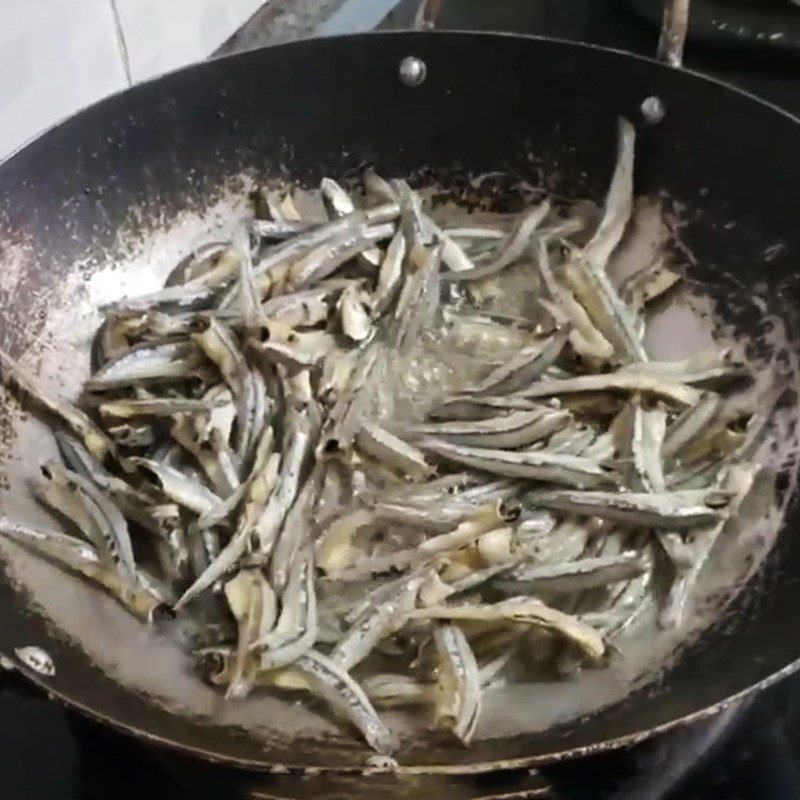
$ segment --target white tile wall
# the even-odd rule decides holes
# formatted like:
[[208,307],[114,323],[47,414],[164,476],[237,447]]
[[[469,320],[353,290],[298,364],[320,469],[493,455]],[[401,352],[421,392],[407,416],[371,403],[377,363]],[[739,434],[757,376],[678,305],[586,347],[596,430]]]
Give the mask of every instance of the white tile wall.
[[[108,94],[126,88],[128,74],[136,82],[206,57],[238,28],[265,0],[0,0],[0,158],[4,157],[37,133],[66,116]],[[121,45],[117,20],[120,24],[125,47]]]
[[0,156],[6,154],[49,125],[102,96],[126,86],[125,75],[120,57],[109,0],[0,0],[0,136]]
[[143,80],[205,57],[233,33],[263,4],[264,0],[115,0],[128,51],[131,77],[135,81]]

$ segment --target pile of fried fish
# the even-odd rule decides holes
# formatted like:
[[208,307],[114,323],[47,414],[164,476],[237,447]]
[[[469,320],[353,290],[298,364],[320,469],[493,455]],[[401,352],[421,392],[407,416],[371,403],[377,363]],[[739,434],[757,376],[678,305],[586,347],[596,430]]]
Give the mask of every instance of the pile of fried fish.
[[[109,305],[93,349],[93,372],[76,403],[52,394],[8,355],[1,357],[5,382],[39,407],[54,424],[61,459],[43,463],[35,497],[70,531],[40,530],[3,517],[0,531],[6,538],[100,587],[144,622],[177,616],[204,678],[241,698],[257,687],[316,695],[357,729],[377,754],[393,754],[399,742],[375,707],[418,705],[467,745],[476,731],[483,694],[505,684],[606,666],[621,634],[649,613],[663,628],[681,625],[708,557],[754,480],[753,442],[763,419],[742,403],[738,389],[748,373],[725,352],[701,352],[684,361],[651,361],[644,343],[651,306],[681,279],[659,257],[620,282],[606,268],[629,225],[633,206],[634,128],[621,119],[616,164],[604,206],[589,227],[565,205],[543,199],[501,223],[454,227],[433,221],[431,205],[402,180],[386,181],[370,170],[352,193],[328,178],[320,183],[318,216],[300,213],[291,190],[259,191],[254,216],[237,225],[226,241],[203,243],[175,268],[163,289]],[[393,416],[381,392],[406,355],[445,337],[472,336],[478,328],[483,338],[516,336],[510,356],[479,363],[477,373],[409,417]],[[497,312],[491,288],[512,272],[537,288],[537,313],[527,319]],[[657,575],[669,576],[664,592],[656,592]]]

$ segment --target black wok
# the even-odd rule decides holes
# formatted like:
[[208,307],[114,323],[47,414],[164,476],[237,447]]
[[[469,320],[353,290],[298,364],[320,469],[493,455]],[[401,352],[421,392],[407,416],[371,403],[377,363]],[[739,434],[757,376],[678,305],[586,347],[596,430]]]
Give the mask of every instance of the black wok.
[[[500,170],[540,183],[560,194],[601,198],[614,160],[615,117],[623,114],[640,124],[636,194],[664,193],[686,213],[682,238],[697,260],[689,275],[717,297],[731,297],[725,314],[741,333],[758,333],[764,309],[748,302],[752,285],[784,316],[791,338],[797,333],[793,311],[800,299],[800,158],[800,122],[777,108],[723,84],[642,58],[596,47],[528,37],[453,33],[388,33],[303,42],[241,54],[194,66],[102,101],[40,136],[0,166],[0,346],[20,355],[55,312],[78,321],[94,298],[80,290],[120,247],[118,228],[150,237],[178,212],[207,206],[229,179],[246,169],[258,181],[283,174],[313,182],[325,174],[342,175],[370,162],[382,173],[462,175]],[[795,615],[800,607],[800,514],[792,501],[777,542],[759,572],[713,628],[685,650],[661,680],[590,716],[540,732],[479,741],[468,749],[420,734],[400,755],[402,770],[475,771],[554,760],[643,739],[678,722],[697,718],[795,669],[800,662],[800,644]],[[259,720],[270,729],[265,738],[215,719],[176,712],[148,692],[127,687],[95,664],[78,640],[86,630],[60,635],[29,590],[7,575],[0,582],[0,653],[54,695],[98,718],[143,737],[213,759],[267,770],[278,765],[358,770],[365,762],[365,748],[347,733],[316,737],[282,735],[280,719]],[[7,458],[0,469],[12,490],[0,494],[0,510],[13,509],[21,494],[19,473],[33,474],[42,444],[34,439],[27,445],[30,464]],[[56,668],[53,676],[39,674],[19,662],[14,651],[25,644],[45,648]],[[427,64],[427,79],[413,89],[398,79],[399,64],[411,54]],[[658,96],[667,112],[658,125],[645,124],[640,109],[643,99]],[[87,353],[66,353],[64,373],[67,382],[87,370]],[[118,281],[117,294],[136,288],[127,271],[105,268],[106,283]],[[15,446],[7,412],[0,419],[4,449]],[[62,594],[67,604],[90,592],[82,585]],[[135,646],[146,659],[150,640],[140,634]],[[138,260],[145,281],[150,261]],[[784,483],[793,487],[793,466]]]

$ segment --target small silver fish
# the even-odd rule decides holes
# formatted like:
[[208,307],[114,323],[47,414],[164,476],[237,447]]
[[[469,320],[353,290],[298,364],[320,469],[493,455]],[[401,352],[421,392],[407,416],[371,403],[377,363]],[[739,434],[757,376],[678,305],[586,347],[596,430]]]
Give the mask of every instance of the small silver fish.
[[466,394],[491,395],[506,392],[523,391],[542,376],[547,369],[554,363],[567,343],[569,336],[569,330],[557,332],[543,343],[538,343],[523,349],[508,361],[490,372],[479,384],[466,390]]
[[[335,218],[345,217],[355,211],[355,205],[352,199],[344,189],[333,179],[326,177],[321,180],[320,188],[322,196],[331,216]],[[365,250],[361,255],[368,265],[376,266],[380,263],[381,257],[380,248],[373,247]]]
[[714,489],[703,492],[680,492],[653,494],[646,493],[561,490],[533,492],[526,497],[533,504],[540,507],[559,509],[574,513],[596,516],[629,525],[648,527],[685,528],[716,523],[723,515],[723,511],[729,498]]
[[396,551],[386,555],[380,555],[362,559],[352,566],[331,574],[331,578],[338,580],[357,580],[373,573],[386,572],[395,569],[406,569],[412,565],[429,562],[445,551],[458,549],[472,543],[481,536],[513,520],[518,512],[517,507],[507,508],[499,501],[489,502],[470,513],[451,531],[425,540],[415,547]]
[[26,394],[50,413],[59,418],[78,436],[82,439],[89,452],[101,461],[114,450],[111,441],[85,413],[64,399],[45,390],[36,379],[26,373],[15,360],[0,349],[0,365],[3,369],[4,381],[11,380]]
[[313,288],[274,297],[262,304],[262,312],[265,319],[270,320],[276,320],[291,328],[314,326],[325,321],[330,311],[329,302],[344,288],[333,282],[325,282]]
[[111,499],[88,479],[52,461],[42,466],[41,471],[46,483],[40,490],[40,497],[48,504],[72,519],[100,552],[109,555],[109,565],[118,570],[123,579],[135,584],[136,567],[130,535],[125,519]]
[[431,327],[439,307],[439,271],[444,247],[440,244],[429,248],[420,247],[416,250],[412,250],[412,257],[415,252],[418,263],[415,269],[406,275],[396,306],[391,341],[399,353],[407,352],[412,345],[418,341],[423,331]]
[[667,427],[663,447],[663,456],[667,459],[676,458],[684,448],[700,435],[707,431],[720,409],[723,399],[716,393],[708,392],[701,396],[698,401],[687,408]]
[[391,202],[371,209],[359,210],[331,222],[313,228],[269,250],[254,266],[254,274],[260,285],[270,291],[282,284],[290,265],[302,258],[307,258],[312,251],[329,241],[370,224],[375,225],[391,222],[399,216],[400,210],[398,203]]
[[105,390],[150,382],[163,382],[179,379],[185,379],[195,374],[201,362],[201,357],[194,345],[188,341],[155,344],[145,343],[130,348],[120,355],[106,362],[85,384],[85,388],[91,391]]
[[162,492],[171,499],[199,515],[211,513],[223,500],[198,481],[194,480],[178,469],[156,461],[139,457],[133,457],[128,459],[131,465],[144,469],[157,483]]
[[295,290],[308,288],[328,277],[350,259],[369,250],[374,243],[390,238],[395,234],[395,227],[391,223],[372,226],[363,226],[352,231],[345,230],[340,236],[318,246],[303,257],[292,263],[287,276],[288,285]]
[[403,265],[406,256],[407,248],[406,240],[402,232],[397,232],[389,243],[380,267],[374,298],[374,308],[377,315],[383,314],[391,304],[399,289],[402,281]]
[[343,669],[349,671],[367,657],[379,641],[392,633],[403,624],[405,614],[413,608],[421,585],[424,579],[422,576],[411,576],[399,586],[396,593],[391,597],[385,600],[373,611],[354,623],[350,630],[331,652],[329,657]]
[[402,427],[401,434],[412,439],[431,437],[455,444],[466,446],[496,448],[516,448],[529,446],[568,425],[572,418],[568,411],[549,411],[542,408],[538,408],[530,411],[512,411],[505,415],[472,422],[453,421],[449,422],[413,424]]
[[130,312],[148,312],[161,306],[172,306],[182,309],[189,309],[201,306],[209,301],[223,288],[233,281],[238,273],[240,266],[238,253],[231,249],[226,249],[217,258],[213,267],[192,280],[176,286],[171,286],[151,293],[124,299],[118,302],[105,306],[103,310]]
[[399,743],[394,733],[387,728],[375,711],[364,691],[347,672],[343,670],[328,658],[313,650],[301,656],[295,665],[313,680],[315,691],[337,711],[351,721],[362,734],[369,745],[377,752],[384,755],[390,755],[398,749]]
[[0,534],[33,553],[53,563],[65,571],[79,575],[96,584],[113,596],[134,616],[147,622],[156,621],[165,609],[164,599],[142,585],[143,581],[136,575],[131,581],[115,570],[104,566],[96,551],[91,545],[76,538],[59,533],[41,530],[17,524],[4,517],[0,517]]
[[120,419],[128,419],[142,416],[169,417],[181,413],[197,413],[210,412],[216,403],[205,399],[181,398],[170,397],[166,398],[157,398],[108,400],[100,404],[99,409],[102,416]]
[[474,421],[491,418],[501,413],[516,410],[531,410],[540,409],[544,411],[553,410],[553,406],[545,407],[540,403],[517,396],[507,395],[495,397],[491,396],[454,395],[445,399],[429,412],[429,417],[434,420],[457,420]]
[[337,307],[339,314],[343,333],[354,342],[361,342],[369,338],[372,332],[372,323],[369,308],[369,299],[357,285],[351,283],[340,295]]
[[595,460],[579,456],[572,456],[541,450],[514,451],[457,445],[436,439],[423,439],[417,443],[420,448],[450,461],[498,475],[559,483],[579,487],[613,485],[617,479],[616,473]]
[[294,663],[298,658],[311,650],[318,635],[317,602],[314,581],[314,568],[311,558],[305,553],[301,553],[293,565],[291,573],[281,598],[281,612],[274,629],[253,643],[251,649],[260,651],[259,662],[262,670],[277,669]]
[[464,280],[471,281],[482,280],[497,274],[514,263],[525,253],[535,233],[550,212],[550,202],[544,202],[523,214],[518,221],[514,229],[505,240],[500,243],[496,254],[490,263],[475,268],[471,270],[446,273],[441,277],[446,280]]
[[577,561],[552,564],[521,565],[506,572],[501,580],[497,580],[492,583],[510,595],[545,592],[570,593],[628,580],[644,573],[648,568],[637,552],[626,552],[616,556],[582,559]]
[[356,445],[362,452],[416,480],[422,480],[432,475],[435,471],[431,465],[427,462],[423,453],[419,450],[373,422],[365,422],[361,427],[355,438]]
[[637,392],[658,397],[680,406],[695,406],[703,396],[700,391],[685,384],[667,378],[629,372],[617,371],[618,372],[595,375],[583,375],[562,379],[540,381],[518,395],[525,398],[536,398],[558,396],[586,392]]
[[462,620],[491,621],[501,620],[532,625],[554,631],[577,645],[586,655],[595,660],[600,659],[605,652],[605,644],[601,635],[590,626],[581,622],[575,617],[552,608],[535,598],[518,597],[491,604],[467,604],[448,606],[435,606],[417,609],[406,615],[410,619],[436,619],[456,621]]
[[481,687],[480,676],[476,660],[468,641],[462,630],[457,625],[446,624],[437,626],[434,632],[434,640],[439,658],[437,705],[436,711],[438,720],[447,722],[463,744],[468,745],[474,735],[481,709]]

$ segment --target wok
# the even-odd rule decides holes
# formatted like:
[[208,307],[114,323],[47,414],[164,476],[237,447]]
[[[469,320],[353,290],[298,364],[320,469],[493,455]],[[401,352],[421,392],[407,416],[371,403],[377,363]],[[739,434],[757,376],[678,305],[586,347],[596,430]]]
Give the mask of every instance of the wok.
[[[284,176],[312,184],[324,175],[354,174],[367,162],[386,175],[464,176],[502,170],[567,196],[601,198],[614,160],[616,117],[624,114],[640,126],[636,171],[637,195],[662,194],[682,213],[681,239],[693,256],[689,278],[718,300],[718,310],[740,335],[760,336],[768,311],[782,315],[790,342],[798,343],[795,311],[800,300],[800,196],[800,122],[779,109],[717,81],[622,52],[540,38],[490,34],[402,32],[307,41],[239,54],[188,68],[108,98],[51,129],[0,165],[0,346],[36,365],[51,385],[75,389],[88,369],[88,344],[97,301],[153,287],[199,229],[194,213],[213,206],[244,171],[257,182]],[[149,740],[204,757],[259,769],[364,771],[366,749],[348,732],[292,730],[293,707],[272,698],[243,720],[203,689],[192,712],[159,688],[186,664],[101,596],[4,546],[0,599],[0,653],[47,692],[94,717]],[[711,629],[681,652],[659,680],[594,713],[541,730],[480,739],[467,749],[423,732],[404,743],[400,772],[473,772],[552,761],[640,740],[679,722],[696,719],[796,669],[800,660],[795,614],[800,602],[800,512],[792,497],[778,538],[759,571]],[[9,401],[2,408],[2,512],[37,520],[24,483],[52,447],[44,430],[21,420]],[[14,654],[29,644],[47,651],[55,674],[38,673]],[[399,65],[408,55],[422,59],[428,71],[419,85],[398,79]],[[639,109],[647,97],[659,97],[667,115],[653,126]],[[125,671],[135,659],[152,683],[122,680],[109,661]],[[784,472],[782,489],[792,492],[796,471],[792,462]]]

